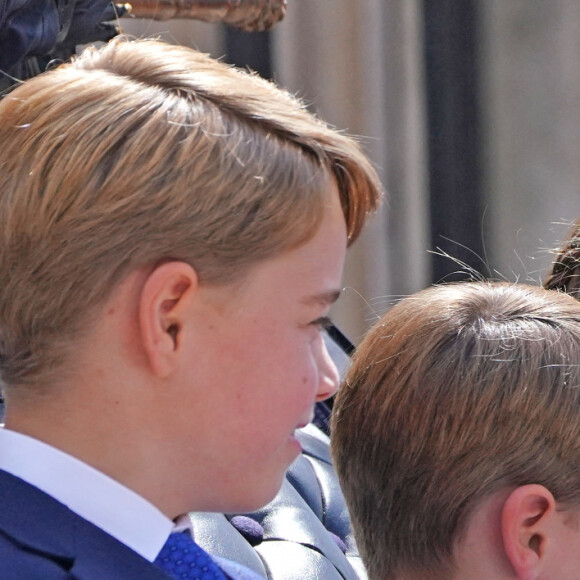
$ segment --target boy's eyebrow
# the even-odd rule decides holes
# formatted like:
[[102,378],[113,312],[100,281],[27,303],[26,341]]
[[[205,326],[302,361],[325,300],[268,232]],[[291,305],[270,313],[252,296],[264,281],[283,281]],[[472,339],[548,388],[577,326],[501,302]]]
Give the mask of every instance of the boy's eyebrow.
[[307,296],[302,299],[302,303],[308,305],[321,304],[325,306],[330,305],[337,301],[340,296],[342,292],[342,289],[335,289],[337,290],[332,290],[313,295]]

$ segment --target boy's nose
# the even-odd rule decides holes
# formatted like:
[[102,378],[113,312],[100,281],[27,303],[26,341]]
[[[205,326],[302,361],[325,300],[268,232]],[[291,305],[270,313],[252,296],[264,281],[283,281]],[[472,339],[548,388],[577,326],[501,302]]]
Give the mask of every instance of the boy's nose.
[[338,369],[329,354],[325,344],[323,342],[321,353],[319,367],[319,383],[316,401],[322,401],[331,397],[337,392],[339,386],[340,380]]

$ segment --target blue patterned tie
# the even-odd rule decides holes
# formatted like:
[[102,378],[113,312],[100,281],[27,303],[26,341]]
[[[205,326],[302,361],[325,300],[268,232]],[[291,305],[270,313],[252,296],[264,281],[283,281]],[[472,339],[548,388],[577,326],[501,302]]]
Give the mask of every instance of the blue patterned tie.
[[188,533],[172,533],[154,562],[159,567],[177,579],[190,580],[226,580],[226,577],[207,553],[195,543]]

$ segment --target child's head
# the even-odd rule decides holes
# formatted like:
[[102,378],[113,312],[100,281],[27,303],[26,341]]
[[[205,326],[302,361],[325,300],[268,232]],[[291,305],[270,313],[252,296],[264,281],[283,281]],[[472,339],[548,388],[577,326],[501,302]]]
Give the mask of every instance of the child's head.
[[[552,498],[563,513],[573,513],[580,500],[580,304],[568,296],[520,284],[466,283],[430,288],[405,299],[386,313],[361,344],[347,378],[336,398],[333,422],[333,449],[337,468],[350,509],[358,544],[371,578],[478,578],[476,562],[472,562],[471,576],[459,565],[474,534],[491,531],[481,545],[497,540],[490,553],[506,552],[505,562],[518,571],[517,538],[524,539],[529,531],[529,546],[535,556],[545,548],[543,532],[525,527],[543,525],[543,494]],[[516,525],[511,517],[523,513],[513,508],[523,495],[540,490],[537,513]]]
[[89,319],[98,315],[99,307],[128,272],[174,260],[193,265],[202,285],[223,285],[239,281],[256,264],[297,247],[313,237],[321,223],[330,188],[337,186],[350,240],[357,238],[367,214],[376,207],[380,188],[376,174],[356,143],[315,118],[295,98],[256,76],[235,69],[192,50],[151,41],[114,41],[100,50],[88,49],[72,63],[30,80],[0,101],[0,371],[4,385],[31,384],[59,368]]

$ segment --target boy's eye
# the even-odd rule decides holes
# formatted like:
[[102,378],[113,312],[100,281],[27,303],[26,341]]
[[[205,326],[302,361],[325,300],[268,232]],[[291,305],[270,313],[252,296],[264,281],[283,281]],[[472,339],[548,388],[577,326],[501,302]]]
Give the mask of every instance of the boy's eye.
[[310,324],[316,326],[321,330],[325,330],[332,326],[333,324],[332,320],[327,316],[323,316],[311,322]]

